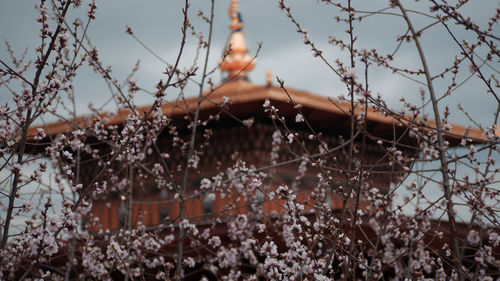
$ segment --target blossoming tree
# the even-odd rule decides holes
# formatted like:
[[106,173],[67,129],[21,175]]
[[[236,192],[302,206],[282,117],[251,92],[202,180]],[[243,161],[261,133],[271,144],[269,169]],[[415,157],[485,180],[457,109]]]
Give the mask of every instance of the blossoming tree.
[[[332,119],[322,118],[328,125],[320,126],[311,111],[305,95],[286,87],[282,78],[262,88],[282,96],[259,100],[258,109],[243,118],[233,114],[237,102],[218,94],[219,88],[245,84],[245,73],[252,68],[256,58],[240,45],[242,22],[234,0],[229,11],[232,31],[228,47],[216,66],[209,65],[213,38],[214,0],[209,10],[197,15],[208,28],[208,34],[201,34],[192,22],[191,1],[184,0],[182,33],[176,58],[168,63],[151,96],[152,105],[137,107],[135,93],[145,91],[133,77],[138,67],[121,83],[102,59],[86,32],[96,17],[96,1],[66,0],[41,0],[36,6],[40,31],[33,62],[6,43],[10,58],[0,57],[0,88],[8,100],[0,106],[0,191],[1,201],[0,278],[8,280],[182,280],[366,280],[385,279],[492,280],[500,278],[499,178],[495,160],[499,154],[498,117],[500,110],[498,71],[499,52],[496,32],[500,9],[493,10],[485,25],[479,25],[461,11],[468,1],[427,1],[425,10],[412,10],[399,0],[389,0],[381,10],[365,10],[363,1],[317,1],[336,14],[337,25],[346,26],[345,36],[330,36],[328,44],[343,54],[343,59],[330,59],[302,26],[287,1],[277,0],[279,9],[312,51],[311,59],[320,59],[344,88],[344,94],[317,102],[335,108],[342,132],[332,137]],[[460,106],[459,110],[477,126],[459,131],[449,118],[452,109],[446,104],[462,86],[473,80],[481,82],[479,90],[498,106],[489,124],[480,124]],[[221,163],[204,163],[212,147],[225,145],[223,130],[228,122],[242,128],[271,128],[259,161],[248,161],[243,146],[229,146]],[[422,105],[403,100],[401,110],[391,109],[368,81],[374,70],[384,69],[421,86]],[[109,85],[113,111],[89,105],[89,115],[77,115],[74,82],[83,66],[89,66]],[[364,48],[357,40],[365,35],[356,29],[366,18],[390,15],[407,30],[404,34],[394,34],[393,49]],[[442,28],[458,51],[449,65],[434,65],[427,57],[432,50],[421,43],[430,28]],[[159,223],[146,223],[138,218],[149,213],[136,211],[137,194],[145,192],[154,184],[157,205],[175,206],[175,213],[166,214]],[[92,210],[113,208],[111,197],[117,202],[117,228],[104,227],[103,219]],[[414,68],[398,65],[397,54],[402,46],[411,48],[420,65]],[[187,40],[196,40],[198,48],[191,67],[181,67]],[[217,86],[212,78],[219,67],[230,74]],[[383,134],[374,133],[377,120],[390,120]],[[473,35],[474,40],[461,40],[451,25]],[[42,118],[55,116],[61,121],[48,130]],[[205,211],[196,214],[191,201],[200,200]],[[185,90],[198,88],[197,98],[185,98]],[[432,23],[419,26],[414,17],[427,17]],[[294,169],[292,178],[283,177],[281,168]],[[377,175],[383,175],[387,186],[376,185]],[[84,19],[72,16],[81,9],[87,10]],[[125,32],[142,43],[129,26]],[[218,200],[225,204],[216,210],[210,206]],[[248,129],[240,139],[251,138]],[[459,212],[470,213],[466,221]]]

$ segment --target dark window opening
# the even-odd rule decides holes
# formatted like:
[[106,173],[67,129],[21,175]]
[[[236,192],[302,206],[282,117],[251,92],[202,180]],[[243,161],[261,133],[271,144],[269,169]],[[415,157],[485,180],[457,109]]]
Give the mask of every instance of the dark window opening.
[[163,208],[161,209],[160,210],[160,223],[164,222],[167,218],[168,220],[169,214],[168,209],[164,208]]
[[250,205],[250,209],[252,212],[256,212],[260,210],[261,210],[263,204],[265,200],[265,196],[264,195],[260,190],[256,190],[252,204]]
[[204,214],[207,214],[212,213],[213,209],[213,203],[215,199],[214,193],[204,194],[202,201],[203,211]]
[[126,226],[127,210],[126,206],[124,201],[120,201],[120,205],[118,210],[119,226],[120,228],[124,228]]

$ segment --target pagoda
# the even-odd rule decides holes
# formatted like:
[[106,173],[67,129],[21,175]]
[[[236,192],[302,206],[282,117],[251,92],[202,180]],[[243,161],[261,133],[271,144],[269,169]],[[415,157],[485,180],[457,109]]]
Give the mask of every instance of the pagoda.
[[[359,115],[366,114],[366,133],[380,141],[366,138],[363,152],[365,165],[371,167],[366,181],[383,193],[387,192],[391,184],[399,182],[406,173],[402,167],[389,160],[385,147],[389,145],[399,150],[410,159],[414,159],[418,140],[409,136],[405,122],[379,112],[372,108],[357,106],[353,109],[351,104],[300,90],[273,85],[269,79],[267,85],[255,85],[248,80],[248,73],[254,68],[255,59],[250,56],[243,30],[242,16],[239,12],[237,0],[232,0],[228,12],[231,22],[229,26],[230,32],[223,56],[219,60],[220,70],[225,74],[222,83],[203,93],[203,98],[199,106],[199,120],[208,120],[217,117],[217,122],[209,122],[204,129],[211,131],[211,137],[207,140],[197,137],[197,143],[206,141],[199,156],[198,171],[189,174],[185,203],[188,216],[200,222],[210,222],[214,214],[234,215],[257,210],[269,213],[280,211],[280,206],[262,194],[256,194],[252,202],[232,196],[218,196],[209,198],[198,192],[203,180],[211,178],[240,162],[246,168],[256,172],[272,170],[264,185],[270,190],[281,184],[291,186],[297,194],[299,201],[311,206],[311,189],[318,184],[319,167],[311,167],[298,177],[300,165],[310,165],[321,156],[325,156],[323,166],[332,168],[328,170],[326,202],[333,209],[341,209],[344,203],[334,191],[340,187],[349,187],[350,153],[347,149],[352,148],[359,153],[362,137],[353,133],[351,124]],[[87,220],[93,222],[89,229],[104,229],[113,230],[135,226],[139,223],[151,228],[177,220],[180,206],[174,191],[158,187],[158,182],[152,177],[144,176],[136,181],[131,189],[120,190],[116,189],[94,196],[91,213]],[[196,109],[199,98],[190,98],[164,103],[161,108],[162,112],[179,131],[179,137],[185,139],[189,137],[188,118]],[[166,131],[157,137],[157,145],[162,155],[168,154],[167,166],[173,173],[172,180],[178,183],[182,182],[182,173],[178,172],[179,162],[184,161],[184,155],[172,143],[172,136]],[[79,128],[90,126],[89,118],[81,117],[72,120],[53,123],[37,128],[30,128],[30,134],[36,135],[39,128],[43,128],[49,137],[71,132]],[[87,153],[83,153],[80,169],[81,183],[84,187],[92,184],[98,162]],[[472,139],[482,139],[482,131],[454,126],[445,136],[450,145],[457,145],[465,134]],[[112,114],[102,114],[99,118],[106,118],[106,124],[111,127],[122,129],[129,112],[125,110]],[[86,140],[101,153],[109,153],[109,147],[90,137]],[[102,176],[127,178],[134,171],[128,171]],[[150,106],[136,108],[136,112],[147,112]],[[272,146],[277,142],[282,143],[278,151]],[[151,156],[150,162],[160,161],[159,157]],[[430,128],[434,122],[428,122]],[[300,122],[302,118],[308,122]]]

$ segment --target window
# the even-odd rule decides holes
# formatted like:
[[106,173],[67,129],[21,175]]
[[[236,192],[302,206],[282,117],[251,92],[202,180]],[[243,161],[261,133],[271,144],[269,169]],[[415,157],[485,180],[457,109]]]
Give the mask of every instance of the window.
[[163,223],[167,218],[168,220],[169,214],[169,212],[167,208],[160,208],[160,223]]
[[256,212],[260,210],[265,200],[264,195],[260,190],[256,190],[252,204],[250,205],[250,209],[252,212]]
[[214,193],[205,193],[202,199],[203,213],[206,214],[212,213],[213,209],[213,202],[215,201],[215,197],[216,197]]
[[126,226],[127,210],[126,205],[125,207],[125,202],[122,200],[120,200],[120,205],[118,210],[119,226],[120,228],[124,228]]
[[167,188],[166,190],[165,188],[161,190],[159,194],[160,199],[164,200],[167,199],[168,195],[168,193]]

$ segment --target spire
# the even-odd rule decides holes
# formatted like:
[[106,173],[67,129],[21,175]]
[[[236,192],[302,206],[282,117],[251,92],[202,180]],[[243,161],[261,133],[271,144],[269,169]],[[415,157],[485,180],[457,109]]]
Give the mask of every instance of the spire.
[[231,4],[228,10],[228,13],[231,20],[229,27],[231,30],[226,46],[225,51],[226,56],[219,61],[221,70],[227,72],[226,80],[238,80],[240,79],[247,80],[247,72],[253,69],[255,61],[249,55],[245,37],[242,31],[243,23],[238,8],[238,0],[232,0]]

